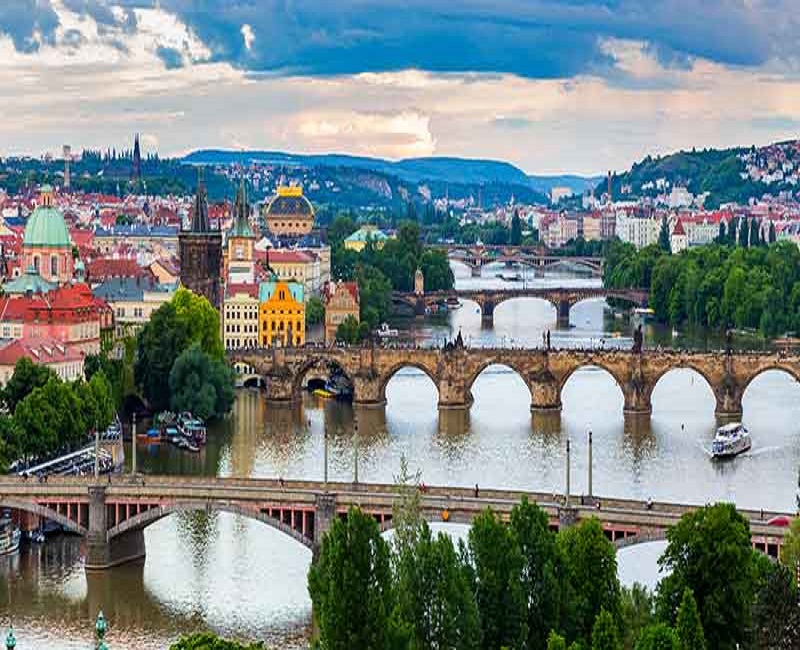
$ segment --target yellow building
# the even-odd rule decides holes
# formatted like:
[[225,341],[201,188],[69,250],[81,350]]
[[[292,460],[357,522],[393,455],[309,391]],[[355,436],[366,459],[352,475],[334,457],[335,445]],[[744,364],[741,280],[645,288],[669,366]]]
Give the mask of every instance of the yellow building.
[[275,236],[301,237],[310,233],[313,227],[315,215],[314,208],[308,199],[303,196],[302,187],[279,187],[276,196],[269,202],[264,210],[264,215],[268,229]]
[[258,285],[252,283],[232,284],[227,284],[223,307],[223,342],[226,350],[233,350],[258,347],[259,337],[259,290]]
[[262,347],[284,347],[305,345],[305,318],[304,289],[303,284],[296,282],[289,282],[277,279],[260,284],[259,297],[259,340]]

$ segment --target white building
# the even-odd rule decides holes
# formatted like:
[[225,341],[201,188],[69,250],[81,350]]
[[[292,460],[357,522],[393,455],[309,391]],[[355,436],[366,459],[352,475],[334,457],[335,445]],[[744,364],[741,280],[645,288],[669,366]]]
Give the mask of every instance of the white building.
[[639,249],[657,242],[661,224],[660,220],[656,218],[633,215],[623,211],[617,215],[616,226],[616,234],[622,242],[629,242]]

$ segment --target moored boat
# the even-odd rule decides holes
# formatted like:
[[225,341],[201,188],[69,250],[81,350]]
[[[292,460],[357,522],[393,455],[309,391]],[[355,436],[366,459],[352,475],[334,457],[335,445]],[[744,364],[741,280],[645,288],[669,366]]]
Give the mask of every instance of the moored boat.
[[748,431],[741,422],[734,422],[718,428],[714,439],[712,443],[712,457],[720,459],[733,457],[747,451],[751,448],[751,439]]
[[13,522],[10,517],[4,517],[0,519],[0,555],[10,554],[16,552],[19,548],[21,534],[19,529]]
[[207,434],[205,425],[202,420],[193,416],[190,412],[183,412],[178,416],[177,423],[178,428],[181,434],[196,445],[206,445]]

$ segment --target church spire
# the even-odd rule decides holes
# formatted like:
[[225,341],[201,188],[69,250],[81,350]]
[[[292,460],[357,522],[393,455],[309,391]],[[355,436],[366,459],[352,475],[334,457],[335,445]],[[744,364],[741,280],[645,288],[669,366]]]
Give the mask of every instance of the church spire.
[[252,237],[253,235],[249,220],[250,207],[247,198],[247,193],[244,178],[242,176],[236,196],[233,209],[233,223],[231,235],[237,237]]
[[191,231],[201,233],[210,232],[210,226],[208,212],[208,204],[207,193],[204,180],[204,171],[202,166],[198,168],[198,177],[197,188],[192,210]]

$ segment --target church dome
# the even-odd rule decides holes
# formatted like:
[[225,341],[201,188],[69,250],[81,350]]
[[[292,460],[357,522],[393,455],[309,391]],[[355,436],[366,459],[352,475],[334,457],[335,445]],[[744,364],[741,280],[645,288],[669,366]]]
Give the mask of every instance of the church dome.
[[280,188],[276,196],[271,200],[266,209],[266,217],[273,216],[277,217],[298,215],[313,218],[314,214],[314,210],[311,203],[302,193],[301,188]]
[[70,236],[62,213],[56,208],[49,206],[38,206],[29,217],[25,227],[23,241],[23,247],[38,247],[71,248]]

